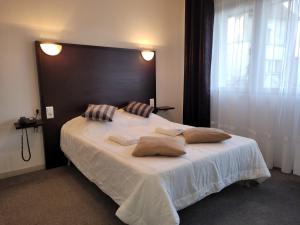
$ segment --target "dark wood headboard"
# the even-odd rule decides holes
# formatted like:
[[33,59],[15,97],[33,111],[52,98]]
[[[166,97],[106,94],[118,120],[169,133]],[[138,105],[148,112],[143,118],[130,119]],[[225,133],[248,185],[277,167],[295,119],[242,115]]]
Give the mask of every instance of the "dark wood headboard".
[[[41,114],[44,122],[43,131],[46,164],[46,168],[52,168],[66,164],[67,161],[60,149],[60,130],[63,124],[69,120],[83,113],[89,103],[98,104],[110,104],[120,107],[124,106],[130,101],[135,100],[149,104],[149,99],[154,98],[156,103],[156,80],[155,57],[149,62],[144,60],[140,54],[140,50],[132,49],[127,49],[81,45],[61,43],[62,47],[61,53],[56,56],[48,56],[40,49],[40,42],[36,41],[35,45],[41,103]],[[46,106],[54,106],[54,119],[46,119]]]

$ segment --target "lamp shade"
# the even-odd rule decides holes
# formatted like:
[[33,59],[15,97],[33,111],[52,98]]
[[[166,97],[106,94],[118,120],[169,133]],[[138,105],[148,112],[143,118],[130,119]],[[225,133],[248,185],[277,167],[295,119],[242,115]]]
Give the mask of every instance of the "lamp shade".
[[62,50],[62,45],[57,44],[53,43],[41,43],[40,46],[43,52],[48,55],[53,56],[55,56],[59,54]]
[[143,58],[147,61],[151,61],[153,59],[154,55],[154,51],[148,50],[142,50],[141,53]]

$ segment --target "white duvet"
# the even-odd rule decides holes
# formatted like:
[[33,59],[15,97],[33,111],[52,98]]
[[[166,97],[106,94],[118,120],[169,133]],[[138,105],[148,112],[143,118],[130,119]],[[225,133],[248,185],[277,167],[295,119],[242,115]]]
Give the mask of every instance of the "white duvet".
[[185,129],[187,126],[170,122],[152,113],[148,119],[130,114],[122,110],[118,110],[114,117],[114,121],[103,123],[95,121],[90,121],[80,117],[74,118],[63,125],[61,132],[61,148],[66,155],[86,177],[96,184],[101,190],[107,194],[120,206],[116,214],[123,222],[133,225],[178,225],[180,221],[177,211],[190,205],[210,194],[219,191],[225,187],[239,180],[256,179],[261,181],[270,176],[269,172],[256,142],[252,139],[236,136],[222,143],[210,144],[200,144],[186,145],[186,155],[177,158],[161,157],[153,157],[137,158],[130,155],[136,145],[128,146],[122,146],[107,139],[111,133],[121,132],[134,136],[165,136],[155,133],[155,128],[159,127],[180,128]]

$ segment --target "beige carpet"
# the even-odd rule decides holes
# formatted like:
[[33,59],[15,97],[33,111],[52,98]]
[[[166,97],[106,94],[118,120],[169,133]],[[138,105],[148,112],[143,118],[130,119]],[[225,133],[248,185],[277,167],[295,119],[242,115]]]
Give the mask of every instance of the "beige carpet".
[[[63,167],[50,170],[37,172],[16,177],[0,180],[0,225],[114,225],[123,224],[114,214],[118,207],[112,200],[91,183],[73,167]],[[239,185],[233,185],[216,194],[212,195],[197,203],[179,212],[181,219],[181,224],[188,225],[300,225],[300,177],[282,174],[278,171],[272,171],[272,178],[257,187],[246,188]]]

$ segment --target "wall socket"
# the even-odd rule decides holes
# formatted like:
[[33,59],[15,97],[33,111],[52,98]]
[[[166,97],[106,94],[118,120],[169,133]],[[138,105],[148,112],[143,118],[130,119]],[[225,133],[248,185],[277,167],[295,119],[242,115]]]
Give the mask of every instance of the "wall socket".
[[54,117],[54,110],[53,106],[47,106],[46,109],[46,118],[49,119],[53,119]]
[[155,106],[155,102],[154,98],[151,98],[150,100],[149,98],[150,106],[154,107]]

